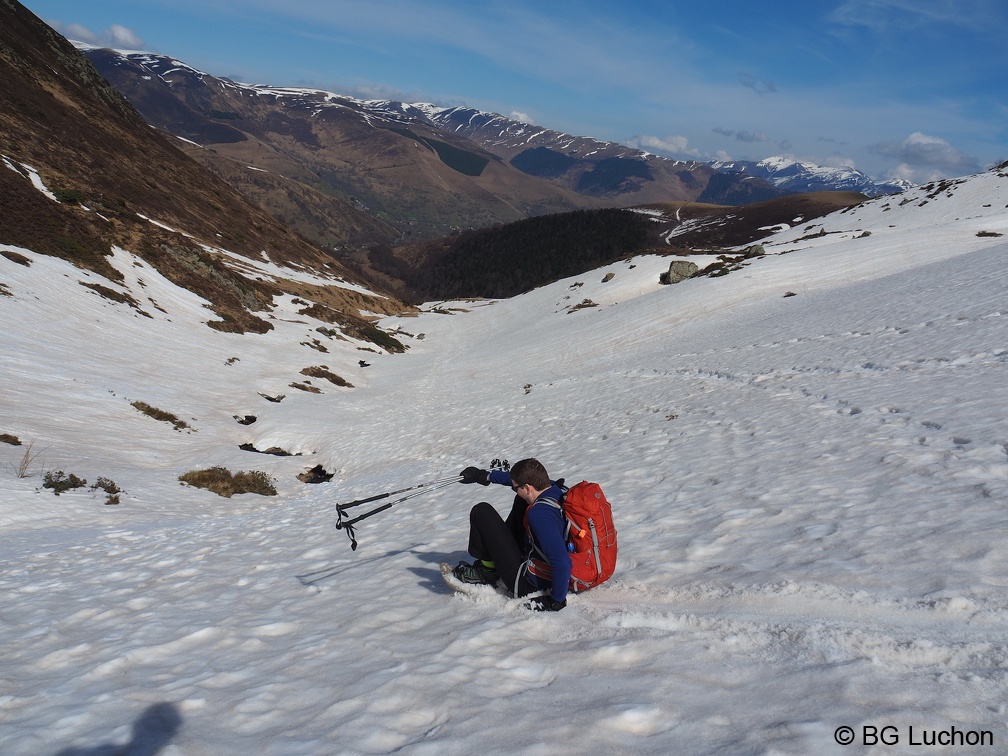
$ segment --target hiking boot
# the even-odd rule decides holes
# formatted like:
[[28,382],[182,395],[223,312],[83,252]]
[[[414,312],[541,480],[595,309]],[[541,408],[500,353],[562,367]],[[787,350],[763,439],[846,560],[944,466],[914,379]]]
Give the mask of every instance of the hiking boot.
[[495,585],[498,579],[497,570],[490,570],[483,564],[481,560],[476,560],[472,563],[460,562],[452,571],[453,576],[460,581],[465,583],[476,584]]

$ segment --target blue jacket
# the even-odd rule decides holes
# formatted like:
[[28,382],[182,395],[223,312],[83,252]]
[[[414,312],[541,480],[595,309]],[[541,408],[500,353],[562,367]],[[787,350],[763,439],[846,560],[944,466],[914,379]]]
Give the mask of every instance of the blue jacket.
[[[558,602],[565,602],[568,591],[572,564],[566,541],[566,520],[558,504],[565,490],[553,482],[551,487],[542,493],[526,511],[525,522],[525,541],[522,545],[526,557],[535,556],[549,564],[551,578],[546,578],[527,573],[528,580],[539,589],[550,590],[551,597]],[[510,474],[500,469],[489,472],[489,483],[512,486]]]

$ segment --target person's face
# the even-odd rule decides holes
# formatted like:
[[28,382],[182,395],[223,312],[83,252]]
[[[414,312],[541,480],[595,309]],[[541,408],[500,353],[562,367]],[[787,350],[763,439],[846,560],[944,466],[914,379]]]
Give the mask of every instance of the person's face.
[[530,504],[534,503],[535,497],[535,492],[531,485],[527,484],[519,486],[512,486],[515,493],[527,503]]

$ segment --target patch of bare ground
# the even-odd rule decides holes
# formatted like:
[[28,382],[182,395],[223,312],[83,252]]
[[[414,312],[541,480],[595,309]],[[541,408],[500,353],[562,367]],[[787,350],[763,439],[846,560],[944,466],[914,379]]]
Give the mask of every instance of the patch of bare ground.
[[130,404],[140,412],[152,418],[172,425],[174,429],[178,431],[187,430],[194,433],[195,429],[186,422],[169,412],[161,410],[141,401],[134,401]]
[[340,376],[333,373],[329,370],[327,366],[323,365],[321,366],[315,366],[307,367],[301,370],[301,374],[311,377],[327,380],[337,386],[349,388],[353,388],[353,385]]
[[363,341],[373,343],[391,353],[404,353],[407,348],[404,344],[363,317],[317,303],[299,310],[299,314],[306,315],[322,321],[337,324],[347,336]]

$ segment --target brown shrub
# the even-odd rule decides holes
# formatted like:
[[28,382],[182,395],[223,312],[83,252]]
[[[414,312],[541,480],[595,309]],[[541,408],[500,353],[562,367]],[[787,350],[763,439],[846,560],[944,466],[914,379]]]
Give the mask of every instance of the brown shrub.
[[263,471],[240,471],[234,474],[222,466],[216,466],[208,469],[190,471],[178,477],[181,482],[195,487],[207,489],[221,496],[228,498],[235,494],[254,493],[266,496],[273,496],[278,494],[274,484],[275,480]]

